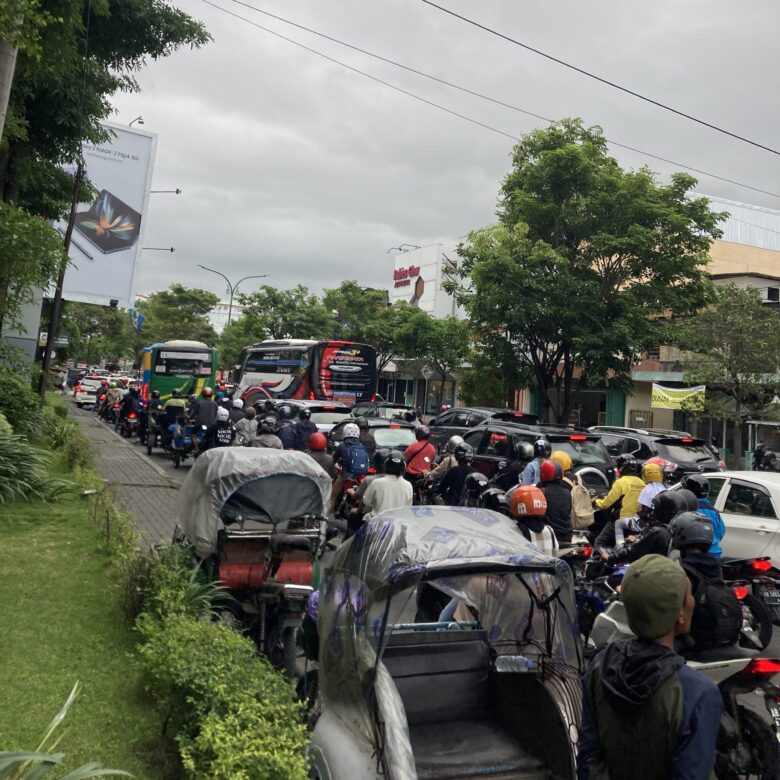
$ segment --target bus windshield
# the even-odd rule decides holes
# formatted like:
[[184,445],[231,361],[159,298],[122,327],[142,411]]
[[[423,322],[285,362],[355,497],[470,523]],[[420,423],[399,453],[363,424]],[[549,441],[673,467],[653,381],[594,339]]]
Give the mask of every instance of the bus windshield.
[[179,349],[168,349],[162,348],[158,351],[154,367],[154,374],[162,376],[191,377],[211,376],[213,370],[211,353],[206,351],[186,351]]

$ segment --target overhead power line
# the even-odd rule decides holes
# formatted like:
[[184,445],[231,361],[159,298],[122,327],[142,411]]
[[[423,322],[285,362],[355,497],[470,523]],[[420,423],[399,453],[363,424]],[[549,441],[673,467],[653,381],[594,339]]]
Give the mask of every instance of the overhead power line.
[[776,155],[780,156],[780,151],[740,135],[663,103],[610,80],[595,74],[518,40],[436,3],[431,0],[421,0],[422,2],[464,22],[565,67],[639,99],[713,130]]
[[[232,2],[365,55],[473,96],[548,123],[557,125],[558,121],[425,72],[362,48],[239,0],[232,0]],[[384,80],[374,76],[303,44],[207,0],[201,0],[206,4],[272,35],[358,74],[447,113],[516,141],[522,140],[516,136],[434,102]],[[607,139],[611,145],[717,180],[759,193],[780,199],[780,194],[759,188],[657,155],[635,147]]]

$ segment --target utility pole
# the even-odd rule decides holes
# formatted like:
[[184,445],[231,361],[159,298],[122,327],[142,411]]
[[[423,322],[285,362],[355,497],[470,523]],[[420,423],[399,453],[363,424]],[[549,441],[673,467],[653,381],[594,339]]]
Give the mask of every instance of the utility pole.
[[224,278],[227,284],[230,295],[229,302],[229,308],[228,312],[227,325],[231,324],[234,294],[239,285],[244,281],[250,279],[263,278],[267,278],[268,274],[258,275],[252,275],[241,278],[234,284],[232,284],[226,275],[221,272],[215,270],[202,265],[198,263],[198,267],[216,274]]

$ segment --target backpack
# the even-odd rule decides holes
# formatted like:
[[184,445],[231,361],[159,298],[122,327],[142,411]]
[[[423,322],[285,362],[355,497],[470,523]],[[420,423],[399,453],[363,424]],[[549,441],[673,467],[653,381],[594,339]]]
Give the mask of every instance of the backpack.
[[722,578],[707,578],[682,560],[682,566],[692,582],[695,604],[690,635],[695,642],[697,651],[735,644],[738,640],[743,621],[742,608],[735,594]]
[[571,498],[572,502],[571,515],[571,524],[573,530],[581,530],[589,527],[595,522],[595,510],[592,504],[592,500],[589,492],[583,484],[579,476],[575,476],[575,481],[565,479],[571,486]]
[[342,459],[343,467],[344,471],[355,476],[366,476],[369,472],[369,458],[367,449],[362,443],[358,442],[350,444],[344,443],[344,449]]

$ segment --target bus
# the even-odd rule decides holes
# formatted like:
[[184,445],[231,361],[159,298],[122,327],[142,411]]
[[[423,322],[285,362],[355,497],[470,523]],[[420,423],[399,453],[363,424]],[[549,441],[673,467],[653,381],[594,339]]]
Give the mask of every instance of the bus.
[[238,396],[251,404],[268,397],[279,398],[340,401],[350,406],[360,401],[370,401],[375,394],[377,381],[376,352],[372,346],[342,341],[289,340],[267,340],[245,348],[234,376]]
[[156,389],[163,400],[170,397],[173,389],[178,388],[184,397],[193,394],[200,394],[204,387],[216,388],[217,351],[201,342],[186,340],[173,340],[149,345],[143,349],[141,364],[142,374],[142,395],[147,400]]

